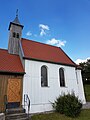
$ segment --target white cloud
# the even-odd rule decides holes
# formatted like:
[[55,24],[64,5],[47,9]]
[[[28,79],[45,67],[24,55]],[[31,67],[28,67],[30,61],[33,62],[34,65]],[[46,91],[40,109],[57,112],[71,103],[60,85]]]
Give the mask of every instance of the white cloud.
[[74,62],[77,64],[78,64],[82,62],[82,63],[87,61],[87,59],[90,59],[90,57],[89,57],[85,59],[78,59]]
[[27,36],[31,36],[32,34],[29,30],[26,34]]
[[45,30],[41,29],[40,34],[40,36],[46,35],[46,34]]
[[39,27],[44,30],[49,30],[49,26],[48,25],[40,24],[39,23]]
[[49,31],[50,30],[48,25],[40,24],[39,23],[40,32],[40,36],[46,35],[47,31]]
[[64,46],[65,46],[66,42],[67,41],[56,40],[58,39],[52,38],[51,40],[47,40],[46,43],[52,45],[59,47]]

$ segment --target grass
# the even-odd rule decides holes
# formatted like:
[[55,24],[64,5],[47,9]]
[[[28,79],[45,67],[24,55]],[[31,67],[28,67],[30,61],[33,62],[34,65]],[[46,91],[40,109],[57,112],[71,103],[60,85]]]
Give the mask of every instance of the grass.
[[[82,110],[80,114],[77,118],[71,118],[61,114],[57,113],[53,113],[41,114],[34,115],[32,116],[32,120],[90,120],[90,109],[86,109],[88,110]],[[84,85],[85,92],[86,98],[86,100],[90,102],[90,85]]]
[[82,110],[80,116],[76,118],[73,118],[67,117],[64,115],[57,113],[52,113],[42,114],[34,115],[30,118],[32,118],[32,120],[90,120],[90,109],[86,110]]
[[86,101],[90,101],[90,85],[86,85],[88,84],[84,85],[84,88],[86,97]]

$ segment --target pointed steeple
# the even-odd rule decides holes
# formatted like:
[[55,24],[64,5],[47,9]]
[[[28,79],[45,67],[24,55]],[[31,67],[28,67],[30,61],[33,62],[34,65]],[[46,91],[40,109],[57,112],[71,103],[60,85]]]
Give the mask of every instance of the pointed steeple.
[[20,22],[18,18],[18,9],[17,9],[16,13],[16,17],[13,22],[13,23],[21,25],[20,24]]
[[10,30],[9,35],[9,39],[8,48],[8,52],[11,54],[15,54],[19,55],[19,49],[20,47],[19,42],[21,39],[22,33],[23,25],[20,24],[18,17],[18,9],[16,12],[16,16],[14,20],[15,21],[10,22],[9,27],[9,32]]
[[14,20],[15,21],[10,22],[9,26],[9,30],[10,30],[11,24],[18,25],[16,26],[21,26],[23,29],[23,25],[21,25],[19,20],[18,17],[18,8],[16,12],[16,16]]

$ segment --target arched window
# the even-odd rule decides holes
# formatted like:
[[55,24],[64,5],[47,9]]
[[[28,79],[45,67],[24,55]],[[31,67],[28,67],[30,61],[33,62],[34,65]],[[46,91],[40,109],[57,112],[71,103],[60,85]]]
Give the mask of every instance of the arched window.
[[48,82],[47,73],[47,67],[46,66],[42,66],[41,69],[41,86],[44,87],[44,86],[48,86]]
[[14,31],[13,33],[13,37],[16,37],[16,33]]
[[17,38],[19,38],[19,33],[17,33]]
[[65,81],[64,70],[65,69],[61,68],[60,67],[59,72],[60,84],[61,87],[65,87]]

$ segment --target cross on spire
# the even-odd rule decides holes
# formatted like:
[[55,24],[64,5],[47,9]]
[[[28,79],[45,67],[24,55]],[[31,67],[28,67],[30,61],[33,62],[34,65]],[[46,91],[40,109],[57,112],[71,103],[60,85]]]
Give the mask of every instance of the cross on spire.
[[18,17],[18,8],[16,11],[16,17]]

